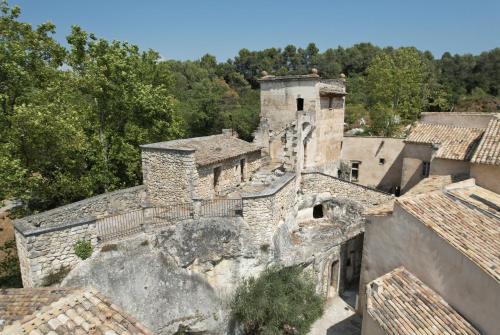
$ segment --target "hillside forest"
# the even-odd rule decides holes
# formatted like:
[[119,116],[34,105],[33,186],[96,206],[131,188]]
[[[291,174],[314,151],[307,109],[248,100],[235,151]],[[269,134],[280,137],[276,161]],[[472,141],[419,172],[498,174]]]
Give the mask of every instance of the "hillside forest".
[[140,144],[220,133],[222,128],[233,128],[245,139],[250,140],[259,120],[259,78],[262,70],[274,75],[305,74],[316,67],[322,77],[338,78],[342,72],[346,75],[348,94],[346,102],[346,130],[359,127],[361,135],[399,135],[425,111],[470,111],[493,112],[499,109],[500,71],[500,47],[474,56],[445,53],[439,58],[413,47],[383,48],[367,43],[360,43],[347,48],[337,47],[320,52],[313,42],[303,49],[292,45],[256,51],[243,49],[233,58],[221,61],[208,54],[195,61],[164,60],[155,50],[143,50],[126,42],[105,40],[74,25],[65,45],[58,43],[54,37],[56,27],[48,22],[35,27],[21,20],[21,10],[3,1],[0,8],[0,199],[15,199],[23,202],[18,215],[34,213],[109,191],[141,184]]

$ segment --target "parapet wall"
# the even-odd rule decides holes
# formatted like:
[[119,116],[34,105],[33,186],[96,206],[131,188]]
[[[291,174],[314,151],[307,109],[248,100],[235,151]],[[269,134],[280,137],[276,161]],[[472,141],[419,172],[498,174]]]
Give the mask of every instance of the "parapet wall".
[[145,186],[143,185],[106,193],[40,213],[22,218],[14,221],[16,228],[24,233],[37,228],[45,228],[50,227],[65,226],[72,222],[96,218],[129,211],[135,209],[140,209],[145,198]]
[[140,209],[145,196],[145,186],[139,186],[100,195],[38,214],[14,221],[17,248],[24,288],[28,287],[48,285],[57,278],[58,274],[61,274],[75,266],[81,259],[74,254],[74,246],[77,241],[82,240],[90,241],[95,248],[97,244],[97,237],[96,220],[101,217],[128,212],[135,209]]
[[320,193],[329,192],[332,196],[348,198],[352,199],[367,207],[372,207],[388,201],[393,198],[393,195],[368,187],[360,185],[337,178],[321,172],[306,172],[302,174],[302,182],[301,189],[304,195],[312,195]]

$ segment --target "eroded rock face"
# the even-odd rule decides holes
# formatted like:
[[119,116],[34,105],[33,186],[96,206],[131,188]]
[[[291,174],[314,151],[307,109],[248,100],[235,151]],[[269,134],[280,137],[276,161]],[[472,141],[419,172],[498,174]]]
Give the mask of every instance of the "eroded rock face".
[[224,334],[227,323],[227,304],[230,294],[243,277],[257,275],[266,265],[268,256],[249,240],[248,229],[241,218],[221,218],[223,219],[189,221],[173,226],[169,226],[116,243],[106,245],[92,257],[73,270],[63,282],[62,286],[93,286],[107,296],[158,334],[173,334],[181,325],[195,332],[201,331],[211,334]]
[[[258,232],[248,226],[242,218],[225,218],[188,220],[179,224],[157,228],[150,232],[115,244],[109,244],[73,270],[63,282],[63,286],[93,286],[158,334],[172,334],[181,327],[187,327],[190,331],[211,334],[234,333],[230,328],[228,305],[232,294],[243,278],[257,275],[270,264],[302,265],[316,282],[318,292],[325,294],[329,263],[339,257],[340,244],[352,235],[358,234],[362,226],[361,207],[352,201],[321,195],[301,197],[297,206],[288,213],[285,220],[275,226],[272,240],[265,246],[255,236]],[[318,203],[322,203],[325,208],[325,217],[321,219],[298,219],[297,210],[306,210]]]

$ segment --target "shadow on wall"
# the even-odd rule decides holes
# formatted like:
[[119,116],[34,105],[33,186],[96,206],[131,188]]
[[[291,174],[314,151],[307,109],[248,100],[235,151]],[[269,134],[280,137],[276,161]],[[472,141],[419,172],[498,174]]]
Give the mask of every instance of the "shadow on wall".
[[400,187],[401,183],[403,164],[403,149],[398,155],[389,168],[382,179],[378,184],[376,188],[383,191],[394,194],[396,187]]

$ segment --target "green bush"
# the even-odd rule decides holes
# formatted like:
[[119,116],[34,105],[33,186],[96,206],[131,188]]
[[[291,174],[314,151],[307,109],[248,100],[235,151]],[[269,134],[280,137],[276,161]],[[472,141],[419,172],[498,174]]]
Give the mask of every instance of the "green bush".
[[233,318],[243,326],[245,334],[306,334],[309,330],[312,323],[322,315],[324,306],[324,299],[316,293],[312,281],[305,277],[300,267],[283,268],[271,267],[263,272],[259,278],[251,278],[244,281],[237,289],[231,303],[231,310]]
[[84,240],[80,240],[75,243],[74,247],[74,251],[77,256],[83,260],[84,260],[90,257],[92,253],[92,245],[90,241]]
[[0,288],[7,288],[22,287],[22,282],[20,269],[19,262],[16,252],[16,248],[15,239],[6,241],[3,245],[0,245]]

